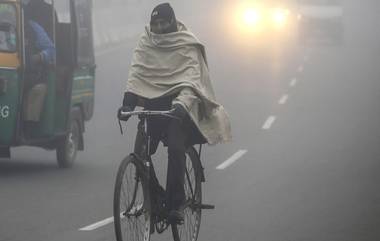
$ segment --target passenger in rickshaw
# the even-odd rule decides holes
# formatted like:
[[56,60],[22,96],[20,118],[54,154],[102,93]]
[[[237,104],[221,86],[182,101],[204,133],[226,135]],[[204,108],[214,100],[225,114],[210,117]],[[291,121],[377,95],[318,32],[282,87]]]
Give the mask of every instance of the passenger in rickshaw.
[[29,126],[39,122],[45,97],[47,92],[47,71],[51,65],[55,63],[56,50],[52,41],[43,27],[26,13],[25,18],[25,57],[26,61],[25,76],[25,87],[26,95],[24,105],[24,121],[33,122],[26,125]]
[[[40,25],[41,25],[46,32],[50,38],[51,39],[53,39],[53,35],[54,35],[53,31],[54,22],[57,24],[58,20],[57,15],[51,4],[46,3],[45,0],[24,0],[25,8],[25,14],[31,19],[32,19]],[[53,23],[53,13],[54,15],[54,21]]]

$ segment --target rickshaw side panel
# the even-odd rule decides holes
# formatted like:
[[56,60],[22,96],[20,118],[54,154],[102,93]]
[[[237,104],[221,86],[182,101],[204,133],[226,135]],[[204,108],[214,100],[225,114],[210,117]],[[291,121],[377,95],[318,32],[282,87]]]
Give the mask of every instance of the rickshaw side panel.
[[5,146],[9,146],[13,145],[15,141],[16,131],[18,123],[18,116],[17,114],[21,105],[19,103],[19,97],[20,95],[19,88],[18,74],[16,70],[12,70],[0,69],[0,82],[2,83],[0,88],[0,145]]
[[56,108],[56,86],[55,75],[53,71],[49,71],[47,75],[47,93],[44,102],[43,110],[41,114],[41,120],[38,124],[37,128],[33,129],[31,133],[30,133],[32,137],[49,137],[54,136],[56,132],[55,127],[55,117],[56,113],[60,111],[60,110]]
[[[19,19],[17,17],[20,12],[19,6],[16,1],[0,1],[2,5],[4,12],[11,20],[14,15],[13,22],[16,27],[15,36],[15,49],[7,49],[10,51],[4,51],[4,48],[0,53],[0,146],[12,146],[18,141],[16,136],[19,123],[19,117],[18,113],[22,110],[20,102],[20,94],[21,89],[20,84],[20,74],[19,70],[20,62],[19,56],[17,52],[20,46],[19,38],[20,32],[16,29],[19,29],[20,23]],[[13,6],[10,9],[9,6]]]
[[82,68],[76,71],[75,70],[73,81],[72,97],[71,101],[73,106],[80,106],[84,120],[87,121],[91,119],[93,114],[94,102],[94,97],[95,79],[94,75],[90,69],[86,68]]
[[93,114],[94,102],[95,80],[95,61],[93,40],[92,17],[92,0],[78,0],[76,1],[71,1],[73,10],[73,22],[76,27],[75,41],[76,43],[76,59],[77,67],[75,67],[72,88],[72,106],[79,106],[82,111],[83,118],[86,122],[91,119]]

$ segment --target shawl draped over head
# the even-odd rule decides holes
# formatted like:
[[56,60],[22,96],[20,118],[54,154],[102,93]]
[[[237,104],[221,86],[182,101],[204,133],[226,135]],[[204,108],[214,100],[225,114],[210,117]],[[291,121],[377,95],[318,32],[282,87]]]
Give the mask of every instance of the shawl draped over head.
[[126,91],[131,92],[143,98],[152,99],[172,95],[178,96],[173,100],[173,104],[181,104],[187,111],[192,120],[200,132],[209,144],[214,144],[226,142],[231,140],[231,130],[229,118],[223,106],[217,103],[209,75],[207,60],[204,47],[194,35],[186,28],[184,24],[178,21],[178,31],[166,34],[155,34],[150,31],[150,26],[147,25],[134,51],[130,70],[127,83]]

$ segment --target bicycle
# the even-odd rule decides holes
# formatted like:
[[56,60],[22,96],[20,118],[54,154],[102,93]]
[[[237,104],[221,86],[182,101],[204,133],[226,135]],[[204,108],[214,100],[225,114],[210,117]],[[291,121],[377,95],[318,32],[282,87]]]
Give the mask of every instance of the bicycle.
[[134,152],[130,154],[122,160],[118,170],[115,184],[113,205],[114,225],[117,241],[125,241],[140,240],[149,241],[152,233],[156,231],[159,235],[171,226],[172,234],[174,241],[196,241],[198,237],[201,219],[202,209],[215,209],[213,205],[202,204],[202,183],[205,182],[204,171],[200,159],[201,155],[202,145],[200,145],[198,152],[193,145],[187,149],[186,154],[185,189],[186,201],[183,207],[185,215],[183,224],[179,224],[168,219],[168,211],[165,206],[164,191],[157,180],[150,155],[150,141],[151,137],[147,134],[148,118],[151,116],[165,116],[171,118],[177,118],[172,115],[172,111],[143,111],[123,112],[122,116],[139,116],[138,131],[136,136]]

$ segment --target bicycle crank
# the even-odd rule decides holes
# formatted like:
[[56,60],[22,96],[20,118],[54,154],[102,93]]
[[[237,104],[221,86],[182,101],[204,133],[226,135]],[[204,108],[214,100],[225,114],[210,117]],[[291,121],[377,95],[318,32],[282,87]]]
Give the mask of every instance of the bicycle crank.
[[193,203],[192,208],[197,209],[209,209],[207,210],[215,209],[215,205],[203,204],[194,204]]

